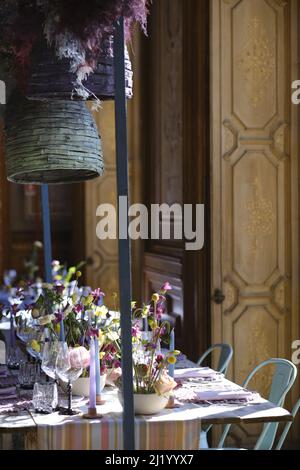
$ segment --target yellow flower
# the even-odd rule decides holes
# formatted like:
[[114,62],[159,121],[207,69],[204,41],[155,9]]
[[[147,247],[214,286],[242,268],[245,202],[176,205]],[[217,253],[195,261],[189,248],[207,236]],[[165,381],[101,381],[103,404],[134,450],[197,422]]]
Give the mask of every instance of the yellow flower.
[[104,341],[104,335],[101,330],[99,330],[98,335],[99,344],[102,345]]
[[103,351],[99,353],[100,360],[102,360],[105,355],[105,351],[104,353]]
[[93,300],[93,296],[91,295],[90,295],[87,297],[86,298],[84,302],[84,305],[87,306],[91,304]]
[[32,340],[31,343],[31,347],[34,351],[39,352],[40,352],[41,346],[40,348],[40,344],[35,340]]
[[131,303],[131,307],[133,310],[136,306],[137,302],[136,301],[132,301]]
[[152,301],[156,303],[159,301],[159,294],[155,293],[152,295]]
[[175,364],[176,362],[176,357],[174,356],[170,356],[167,358],[167,362],[170,364]]
[[106,306],[102,305],[103,306],[98,306],[95,311],[95,316],[101,317],[105,317],[108,312],[108,310]]
[[79,269],[76,273],[76,277],[78,278],[82,276],[81,270],[80,272]]

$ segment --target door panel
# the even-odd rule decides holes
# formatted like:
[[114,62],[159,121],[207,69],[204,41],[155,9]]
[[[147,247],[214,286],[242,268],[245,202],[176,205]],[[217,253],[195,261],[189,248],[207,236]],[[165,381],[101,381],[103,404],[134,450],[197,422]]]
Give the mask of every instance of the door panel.
[[[291,37],[298,40],[293,32],[297,27],[298,2],[270,0],[211,0],[211,28],[212,142],[212,292],[219,287],[226,297],[221,306],[212,301],[212,342],[230,342],[235,350],[228,376],[240,384],[255,365],[270,357],[282,357],[291,358],[291,342],[299,336],[298,281],[298,220],[294,216],[298,209],[298,185],[296,180],[298,173],[298,138],[293,128],[299,110],[292,109],[290,94],[292,75],[299,71],[294,68],[293,55],[298,49],[298,42],[290,48]],[[271,370],[257,379],[253,386],[266,396],[271,378]],[[237,433],[242,438],[249,434],[245,429]],[[254,427],[251,432],[254,437],[258,430]],[[297,331],[292,331],[292,325],[297,325]]]

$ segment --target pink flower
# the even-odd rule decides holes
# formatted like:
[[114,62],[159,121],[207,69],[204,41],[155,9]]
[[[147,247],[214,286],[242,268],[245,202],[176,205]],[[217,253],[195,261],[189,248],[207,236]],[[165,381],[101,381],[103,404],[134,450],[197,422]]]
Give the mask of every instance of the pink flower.
[[132,337],[137,337],[140,331],[139,327],[137,326],[139,325],[136,325],[132,327]]
[[172,288],[169,282],[166,281],[163,285],[160,290],[163,291],[168,291],[172,290]]
[[69,357],[71,367],[76,368],[81,368],[81,367],[85,368],[89,366],[90,362],[90,353],[85,347],[81,346],[77,347],[70,350]]
[[154,386],[155,390],[158,395],[163,395],[167,394],[173,390],[177,385],[177,383],[173,378],[168,375],[166,371],[164,371],[156,382]]
[[97,304],[101,299],[102,301],[102,297],[106,295],[100,290],[102,289],[98,288],[93,291],[92,291],[91,295],[93,296],[93,302]]

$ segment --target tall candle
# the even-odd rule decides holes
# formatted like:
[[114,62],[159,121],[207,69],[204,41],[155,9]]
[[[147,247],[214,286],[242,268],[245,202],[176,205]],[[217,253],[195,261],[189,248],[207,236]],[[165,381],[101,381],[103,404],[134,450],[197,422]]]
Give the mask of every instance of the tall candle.
[[99,342],[98,338],[95,338],[95,365],[96,383],[96,395],[100,395],[101,391],[100,390],[100,367],[99,348]]
[[[170,352],[175,350],[175,333],[173,328],[172,331],[170,333],[170,344],[169,348]],[[173,364],[169,364],[169,375],[172,377],[174,377],[174,373],[175,365]]]
[[96,382],[95,377],[96,373],[95,362],[95,342],[94,338],[91,338],[90,347],[90,379],[89,400],[89,408],[91,409],[95,409],[96,407]]

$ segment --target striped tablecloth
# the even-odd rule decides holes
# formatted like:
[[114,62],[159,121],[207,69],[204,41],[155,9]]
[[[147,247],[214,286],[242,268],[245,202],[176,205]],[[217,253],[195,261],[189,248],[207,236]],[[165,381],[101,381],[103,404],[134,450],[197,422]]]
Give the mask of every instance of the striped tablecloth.
[[[103,419],[86,420],[79,416],[68,417],[59,415],[55,413],[43,416],[32,413],[33,420],[37,423],[35,440],[30,439],[26,444],[26,449],[51,450],[123,450],[123,442],[122,408],[115,394],[105,394],[108,399],[106,404],[98,407],[98,411],[103,415]],[[135,416],[135,441],[137,450],[194,450],[198,449],[201,426],[201,420],[194,407],[186,406],[170,410],[166,409],[158,415],[148,416]],[[86,406],[81,406],[80,410],[86,413]]]

